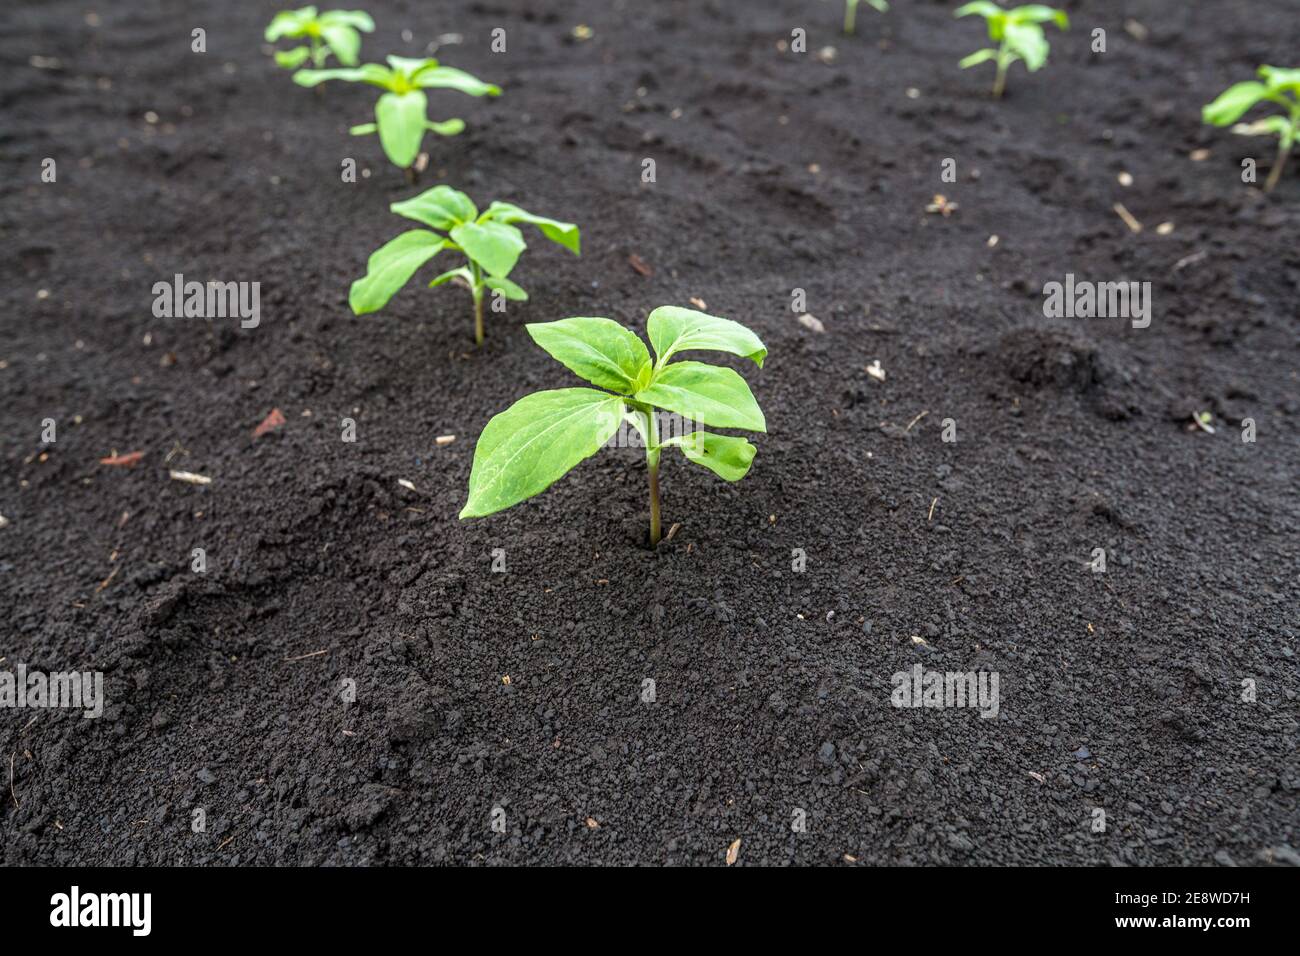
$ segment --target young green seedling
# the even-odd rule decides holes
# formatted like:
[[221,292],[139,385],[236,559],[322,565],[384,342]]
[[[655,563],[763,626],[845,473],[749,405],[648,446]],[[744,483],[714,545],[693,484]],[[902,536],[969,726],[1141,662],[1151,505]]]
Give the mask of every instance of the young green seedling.
[[[844,34],[851,35],[855,33],[856,14],[858,5],[862,0],[846,0],[844,27]],[[886,0],[866,0],[867,3],[879,12],[884,13],[890,9]]]
[[994,61],[997,69],[992,96],[1000,98],[1004,90],[1007,71],[1014,62],[1023,61],[1028,71],[1035,72],[1045,64],[1050,48],[1041,24],[1054,21],[1061,30],[1068,29],[1069,21],[1065,12],[1040,4],[1031,4],[1005,10],[988,0],[978,0],[966,4],[954,11],[955,18],[976,14],[986,19],[990,39],[1000,44],[997,49],[982,49],[962,59],[958,65],[964,69],[988,61]]
[[429,284],[431,288],[451,281],[468,289],[473,297],[476,344],[484,343],[483,302],[486,289],[496,290],[511,301],[527,301],[528,293],[507,278],[526,246],[522,233],[513,223],[526,223],[537,227],[544,236],[577,254],[581,252],[578,226],[535,215],[510,203],[494,202],[481,214],[467,195],[441,184],[411,199],[390,205],[391,212],[431,227],[406,231],[379,248],[369,257],[366,276],[351,283],[349,302],[356,315],[374,312],[386,305],[424,263],[445,249],[465,255],[466,264],[437,276]]
[[445,136],[456,135],[464,129],[464,122],[456,118],[434,123],[427,118],[427,98],[424,90],[431,88],[450,88],[476,97],[500,95],[500,88],[484,82],[461,70],[440,65],[436,59],[415,59],[387,56],[388,67],[372,63],[349,69],[301,70],[292,77],[300,86],[311,87],[329,80],[369,83],[385,90],[375,104],[375,122],[351,127],[352,135],[378,134],[385,153],[394,165],[407,170],[417,157],[426,130]]
[[357,63],[361,40],[358,31],[373,32],[376,27],[370,15],[363,11],[328,11],[318,14],[316,6],[308,6],[296,10],[279,12],[265,30],[265,40],[270,44],[281,38],[306,39],[308,44],[285,51],[277,51],[274,56],[278,65],[291,70],[296,69],[309,60],[317,68],[322,68],[331,51],[344,66],[353,66]]
[[1280,139],[1277,156],[1265,186],[1265,192],[1271,192],[1279,181],[1284,165],[1293,145],[1300,136],[1300,69],[1286,69],[1263,65],[1257,72],[1264,82],[1250,81],[1238,83],[1228,88],[1211,103],[1203,107],[1203,122],[1221,127],[1233,124],[1257,103],[1268,102],[1279,105],[1287,111],[1287,115],[1272,115],[1248,124],[1237,124],[1232,131],[1245,135],[1275,135]]
[[767,349],[753,332],[733,321],[678,307],[660,307],[648,315],[647,334],[658,358],[653,362],[643,341],[635,334],[608,318],[578,317],[526,326],[536,343],[577,375],[604,390],[580,387],[541,391],[524,397],[488,422],[476,445],[463,519],[490,515],[540,493],[603,446],[625,421],[635,428],[646,448],[650,503],[650,543],[656,546],[661,536],[658,472],[662,448],[678,446],[689,460],[706,467],[727,481],[739,481],[748,471],[756,450],[746,439],[698,430],[660,440],[659,409],[675,413],[689,421],[716,427],[766,432],[764,416],[744,379],[732,369],[691,361],[669,362],[680,352],[699,350],[720,351],[749,358],[761,368]]

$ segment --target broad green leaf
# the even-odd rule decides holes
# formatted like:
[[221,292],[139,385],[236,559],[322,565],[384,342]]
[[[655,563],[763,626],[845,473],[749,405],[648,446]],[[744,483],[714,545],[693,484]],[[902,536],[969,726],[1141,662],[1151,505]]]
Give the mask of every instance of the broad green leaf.
[[671,364],[660,369],[648,387],[640,390],[634,396],[635,400],[677,413],[702,424],[724,428],[735,428],[761,432],[766,432],[764,416],[746,382],[736,371],[727,368],[689,361]]
[[528,294],[524,289],[507,278],[501,277],[485,276],[483,281],[488,288],[499,291],[510,301],[528,301]]
[[443,121],[428,121],[425,127],[436,134],[444,136],[450,136],[457,135],[463,131],[465,127],[464,121],[458,118],[454,118]]
[[484,82],[464,71],[446,66],[435,66],[418,70],[412,78],[412,83],[421,88],[445,88],[454,89],[472,96],[481,97],[486,95],[497,96],[502,92],[498,86]]
[[311,56],[308,46],[302,46],[286,51],[277,51],[274,56],[277,65],[289,69],[296,69]]
[[316,18],[317,10],[313,5],[296,10],[278,12],[264,32],[264,39],[268,42],[273,42],[283,37],[294,37],[303,35],[307,24]]
[[467,286],[472,284],[472,274],[467,267],[462,267],[442,273],[429,283],[430,288],[436,287],[449,282],[457,278],[463,279]]
[[724,479],[733,482],[741,480],[748,471],[756,452],[756,447],[743,438],[719,435],[703,431],[696,431],[684,436],[675,437],[664,441],[662,446],[679,446],[688,459],[709,469]]
[[1211,125],[1226,126],[1236,121],[1264,97],[1268,90],[1263,84],[1256,81],[1247,81],[1235,84],[1224,91],[1211,103],[1203,107],[1203,122]]
[[527,324],[526,329],[535,342],[554,358],[582,378],[598,386],[622,393],[630,393],[648,382],[651,360],[646,346],[638,336],[611,319],[596,317],[572,317],[552,322]]
[[683,308],[665,306],[655,309],[649,316],[647,322],[647,334],[662,365],[675,353],[694,349],[725,352],[749,358],[761,368],[767,351],[756,335],[744,326],[730,320]]
[[1008,22],[1013,23],[1036,23],[1055,22],[1060,29],[1065,30],[1069,25],[1068,15],[1064,11],[1040,4],[1031,4],[1018,7],[1008,11]]
[[369,257],[366,276],[351,283],[349,303],[355,314],[366,314],[381,309],[424,263],[449,245],[444,238],[426,230],[411,230],[401,234],[382,246]]
[[321,37],[342,64],[349,67],[355,66],[358,60],[361,42],[360,36],[356,30],[350,26],[343,24],[329,24],[321,27]]
[[964,69],[991,60],[996,60],[998,55],[997,51],[989,48],[985,48],[974,53],[962,59],[959,63],[959,67]]
[[334,80],[349,82],[365,82],[388,89],[392,79],[390,71],[377,64],[365,64],[359,67],[316,70],[301,70],[294,74],[293,79],[296,84],[306,87],[313,87],[323,82]]
[[420,222],[436,230],[447,231],[459,224],[473,221],[478,214],[477,208],[467,195],[447,185],[438,185],[421,193],[413,198],[390,205],[390,211],[406,218]]
[[581,461],[596,453],[618,428],[625,408],[621,398],[586,387],[543,391],[530,394],[490,420],[477,441],[469,484],[469,497],[459,517],[479,517],[498,512],[544,491]]
[[374,22],[370,15],[364,11],[350,11],[336,10],[326,12],[320,15],[319,22],[323,25],[339,24],[353,27],[364,32],[373,32],[375,28]]
[[380,141],[385,153],[392,163],[401,168],[409,167],[415,161],[425,131],[427,99],[423,92],[415,90],[402,94],[388,92],[381,95],[376,103],[375,112]]
[[513,268],[526,245],[520,231],[515,227],[507,224],[489,221],[462,223],[451,229],[450,236],[466,253],[473,260],[483,267],[490,276],[506,277]]
[[1020,56],[1024,61],[1027,69],[1031,72],[1035,72],[1045,64],[1049,51],[1049,44],[1041,27],[1036,24],[1009,23],[1005,26],[1005,41],[1008,48]]
[[483,218],[505,223],[523,222],[537,227],[545,237],[569,249],[576,254],[580,254],[580,236],[578,227],[571,223],[563,222],[532,214],[514,204],[496,201],[483,213]]

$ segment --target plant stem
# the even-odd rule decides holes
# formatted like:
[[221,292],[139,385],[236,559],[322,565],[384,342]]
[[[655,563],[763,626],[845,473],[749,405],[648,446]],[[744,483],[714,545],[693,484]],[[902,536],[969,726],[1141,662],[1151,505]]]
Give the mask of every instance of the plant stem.
[[483,284],[481,270],[477,263],[471,261],[471,267],[473,279],[471,289],[474,304],[475,324],[475,335],[476,345],[482,347],[484,340],[483,307]]
[[658,473],[661,450],[658,439],[658,424],[656,415],[652,409],[644,409],[641,413],[645,421],[645,435],[647,451],[647,466],[650,500],[650,543],[652,547],[657,546],[661,538],[661,521]]
[[1004,41],[997,58],[997,71],[993,88],[993,97],[999,100],[1002,96],[1005,88],[1006,72],[1009,65],[1004,57],[1005,49],[1005,41]]
[[844,26],[844,33],[852,36],[855,32],[855,20],[857,0],[846,0],[846,6]]
[[1289,154],[1289,149],[1285,148],[1280,143],[1278,153],[1265,185],[1265,192],[1269,193],[1275,188],[1279,181],[1287,158]]

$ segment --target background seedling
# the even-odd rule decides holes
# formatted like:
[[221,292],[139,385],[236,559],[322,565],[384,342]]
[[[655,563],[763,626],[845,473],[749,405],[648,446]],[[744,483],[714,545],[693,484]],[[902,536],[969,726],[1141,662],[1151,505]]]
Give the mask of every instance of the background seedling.
[[322,68],[331,51],[344,66],[353,66],[357,63],[361,40],[358,31],[373,32],[376,27],[370,15],[363,11],[329,11],[319,14],[315,5],[294,10],[279,12],[265,30],[265,40],[271,44],[281,38],[306,39],[307,44],[285,51],[277,51],[274,58],[279,66],[295,70],[309,60],[315,68]]
[[387,56],[388,67],[373,63],[350,69],[301,70],[294,75],[294,82],[309,88],[329,80],[369,83],[385,90],[375,104],[375,122],[352,127],[350,131],[354,136],[378,133],[384,152],[394,165],[407,170],[418,156],[425,130],[441,135],[456,135],[464,129],[464,122],[456,118],[434,123],[427,118],[427,97],[424,90],[431,88],[454,89],[475,97],[500,95],[500,88],[484,82],[461,70],[440,65],[436,58],[416,59]]
[[990,39],[1000,44],[997,49],[985,48],[960,60],[959,66],[965,69],[987,61],[994,61],[997,69],[993,90],[994,98],[1000,98],[1004,90],[1007,70],[1015,61],[1023,61],[1028,71],[1035,72],[1045,64],[1050,48],[1041,24],[1054,21],[1062,31],[1069,26],[1067,13],[1042,4],[1032,4],[1004,10],[988,0],[979,0],[966,4],[954,11],[954,17],[980,15],[986,19]]
[[467,502],[460,515],[461,519],[492,514],[539,494],[610,440],[624,419],[636,429],[645,443],[650,497],[650,543],[656,546],[661,536],[658,471],[662,448],[678,446],[689,460],[706,467],[727,481],[739,481],[748,471],[756,451],[746,439],[700,431],[660,440],[658,408],[708,426],[766,432],[764,417],[745,380],[731,369],[691,361],[669,362],[679,352],[698,350],[720,351],[749,358],[761,368],[767,350],[755,334],[737,322],[682,308],[660,307],[648,315],[647,334],[658,358],[653,361],[640,337],[608,318],[578,317],[526,326],[536,343],[577,375],[607,391],[582,387],[542,391],[524,397],[488,422],[476,445]]
[[[844,34],[851,35],[855,33],[856,14],[858,5],[862,0],[846,0],[844,27]],[[889,4],[884,0],[865,0],[868,4],[881,13],[889,11]]]
[[369,257],[366,276],[352,283],[348,302],[357,315],[380,310],[423,264],[443,250],[463,253],[467,265],[443,273],[430,282],[430,288],[452,281],[469,289],[473,298],[476,343],[483,344],[483,298],[487,289],[498,290],[510,301],[527,301],[527,292],[507,278],[526,246],[522,233],[513,223],[520,222],[536,226],[545,237],[571,250],[575,255],[580,253],[580,235],[577,225],[534,215],[510,203],[494,202],[481,214],[467,195],[442,184],[408,200],[390,205],[390,211],[431,227],[410,230],[389,241]]
[[1300,133],[1300,69],[1285,69],[1264,65],[1257,72],[1264,82],[1248,81],[1235,84],[1223,92],[1211,103],[1203,107],[1203,123],[1221,127],[1233,124],[1259,102],[1269,102],[1279,105],[1287,111],[1287,115],[1272,115],[1248,124],[1239,124],[1233,127],[1234,132],[1244,135],[1275,135],[1280,139],[1277,156],[1265,186],[1265,192],[1271,192],[1278,182],[1287,158]]

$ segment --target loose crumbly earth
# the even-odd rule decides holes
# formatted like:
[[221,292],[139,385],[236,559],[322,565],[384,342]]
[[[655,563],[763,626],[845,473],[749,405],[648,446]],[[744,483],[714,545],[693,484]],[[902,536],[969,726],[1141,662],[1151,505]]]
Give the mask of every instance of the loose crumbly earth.
[[[372,88],[299,89],[270,62],[260,35],[276,2],[8,3],[0,19],[3,263],[0,357],[0,668],[104,671],[104,717],[47,710],[0,710],[0,859],[6,864],[724,864],[810,864],[1237,864],[1298,862],[1297,475],[1300,175],[1293,170],[1271,198],[1240,180],[1245,156],[1267,174],[1271,146],[1199,124],[1199,106],[1264,62],[1294,66],[1294,11],[1282,0],[1259,0],[1225,21],[1210,4],[1157,0],[1068,2],[1073,24],[1038,75],[1014,68],[1004,101],[990,100],[991,67],[959,71],[956,61],[985,42],[980,21],[951,19],[952,3],[898,1],[885,17],[863,6],[855,39],[838,34],[842,6],[827,2],[377,2],[365,56],[437,54],[506,89],[492,102],[435,91],[432,115],[465,117],[465,135],[426,141],[432,163],[416,188],[385,162],[376,140],[346,134],[370,115]],[[476,437],[489,417],[529,391],[578,383],[527,338],[524,322],[609,315],[640,331],[651,307],[697,300],[756,329],[771,351],[761,372],[737,359],[770,423],[749,478],[734,487],[671,455],[662,470],[668,543],[648,550],[645,465],[634,450],[605,450],[537,499],[486,520],[459,522]],[[378,315],[354,318],[345,297],[371,250],[406,227],[386,206],[438,182],[581,224],[582,258],[537,239],[514,274],[533,299],[490,318],[487,347],[473,349],[468,295],[415,282]],[[154,318],[152,284],[175,276],[260,283],[262,322]],[[1153,321],[1044,318],[1042,287],[1065,278],[1151,282]],[[999,713],[891,707],[892,674],[926,669],[999,675]],[[826,331],[809,331],[790,310],[795,288]],[[287,423],[256,440],[252,430],[277,407]],[[925,211],[937,192],[959,206],[949,217]],[[206,487],[169,479],[170,468],[210,476]],[[786,49],[794,27],[807,29],[808,53]],[[348,156],[365,172],[353,185],[339,175]],[[40,182],[43,158],[57,160],[57,183]],[[1106,53],[1090,52],[1092,28],[1106,29]],[[507,53],[489,50],[495,27],[506,29]],[[134,468],[98,463],[138,450]],[[1187,427],[1206,410],[1215,434]],[[1116,202],[1145,226],[1130,232]]]

